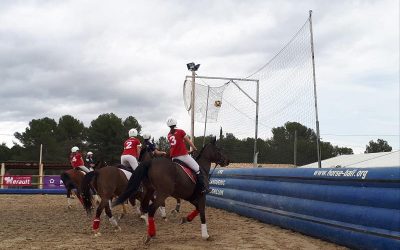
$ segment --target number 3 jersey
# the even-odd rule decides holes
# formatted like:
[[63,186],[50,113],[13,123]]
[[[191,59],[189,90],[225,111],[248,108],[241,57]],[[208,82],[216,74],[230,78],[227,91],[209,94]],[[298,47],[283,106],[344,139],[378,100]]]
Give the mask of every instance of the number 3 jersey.
[[142,144],[140,142],[137,138],[132,137],[128,139],[124,142],[124,150],[122,154],[123,155],[131,155],[137,158],[138,158],[138,155],[137,146]]
[[174,133],[172,135],[171,131],[168,135],[168,139],[170,146],[170,156],[171,158],[183,155],[187,155],[188,153],[184,140],[184,137],[186,134],[183,130],[179,129],[175,129]]

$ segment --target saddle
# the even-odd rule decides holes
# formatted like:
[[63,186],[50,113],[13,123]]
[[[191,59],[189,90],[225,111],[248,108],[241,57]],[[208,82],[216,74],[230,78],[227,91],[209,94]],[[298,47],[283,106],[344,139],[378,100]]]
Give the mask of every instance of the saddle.
[[193,170],[189,167],[188,168],[187,164],[182,161],[178,159],[174,159],[173,162],[179,165],[182,169],[188,176],[193,183],[195,184],[197,183],[197,179],[196,175]]

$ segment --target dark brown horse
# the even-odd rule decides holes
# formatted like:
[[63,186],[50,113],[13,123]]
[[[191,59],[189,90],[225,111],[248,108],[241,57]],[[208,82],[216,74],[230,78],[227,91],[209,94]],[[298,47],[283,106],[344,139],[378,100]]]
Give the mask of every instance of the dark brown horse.
[[73,192],[73,189],[75,194],[82,204],[83,204],[81,193],[81,184],[85,175],[82,171],[75,169],[69,169],[61,174],[60,177],[63,182],[65,187],[67,191],[67,195],[68,209],[72,208],[71,198],[72,190]]
[[[150,161],[142,162],[137,168],[133,176],[129,181],[128,188],[114,201],[113,206],[121,204],[132,195],[136,193],[142,181],[147,190],[146,197],[153,197],[156,191],[155,202],[150,205],[148,209],[149,213],[149,220],[146,239],[146,243],[150,241],[156,234],[154,215],[157,208],[164,203],[166,198],[171,196],[177,198],[181,198],[187,200],[193,204],[196,208],[185,218],[181,222],[191,222],[200,212],[201,226],[201,234],[203,239],[209,239],[206,223],[205,212],[206,199],[205,194],[199,191],[196,186],[179,165],[166,158],[157,158]],[[227,158],[216,145],[215,139],[203,147],[196,159],[199,164],[206,181],[212,162],[226,167],[229,163]]]

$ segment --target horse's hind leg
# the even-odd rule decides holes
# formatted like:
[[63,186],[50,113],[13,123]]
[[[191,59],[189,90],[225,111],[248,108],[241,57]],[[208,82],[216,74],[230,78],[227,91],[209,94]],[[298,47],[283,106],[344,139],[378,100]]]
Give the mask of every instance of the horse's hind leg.
[[105,210],[106,214],[109,218],[109,220],[111,224],[114,228],[116,231],[120,231],[121,229],[118,224],[116,219],[113,217],[112,212],[110,206],[110,202],[107,202],[106,207],[105,205]]
[[154,202],[149,206],[148,221],[147,236],[145,242],[146,243],[148,243],[156,234],[156,228],[154,219],[154,215],[159,206],[166,202],[165,201],[165,200],[168,196],[168,195],[160,193],[157,193],[157,196]]
[[104,208],[107,206],[108,206],[108,201],[104,199],[102,199],[102,200],[97,208],[96,213],[96,215],[93,221],[93,226],[92,226],[94,234],[96,237],[100,235],[100,231],[99,233],[100,227],[100,217]]
[[181,224],[188,223],[186,222],[191,222],[199,213],[199,200],[195,200],[190,202],[195,206],[195,209],[189,214],[185,217],[182,217],[181,220]]

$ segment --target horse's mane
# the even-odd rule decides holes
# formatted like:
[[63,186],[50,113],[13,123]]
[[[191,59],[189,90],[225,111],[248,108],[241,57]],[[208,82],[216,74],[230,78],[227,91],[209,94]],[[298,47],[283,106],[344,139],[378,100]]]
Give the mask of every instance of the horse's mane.
[[212,144],[210,142],[206,144],[202,147],[202,148],[199,153],[195,158],[195,159],[197,162],[200,158],[206,147],[210,144]]
[[140,150],[140,154],[138,160],[140,162],[142,161],[145,155],[145,153],[146,153],[148,149],[147,150],[147,145],[148,144],[144,143],[144,147]]

